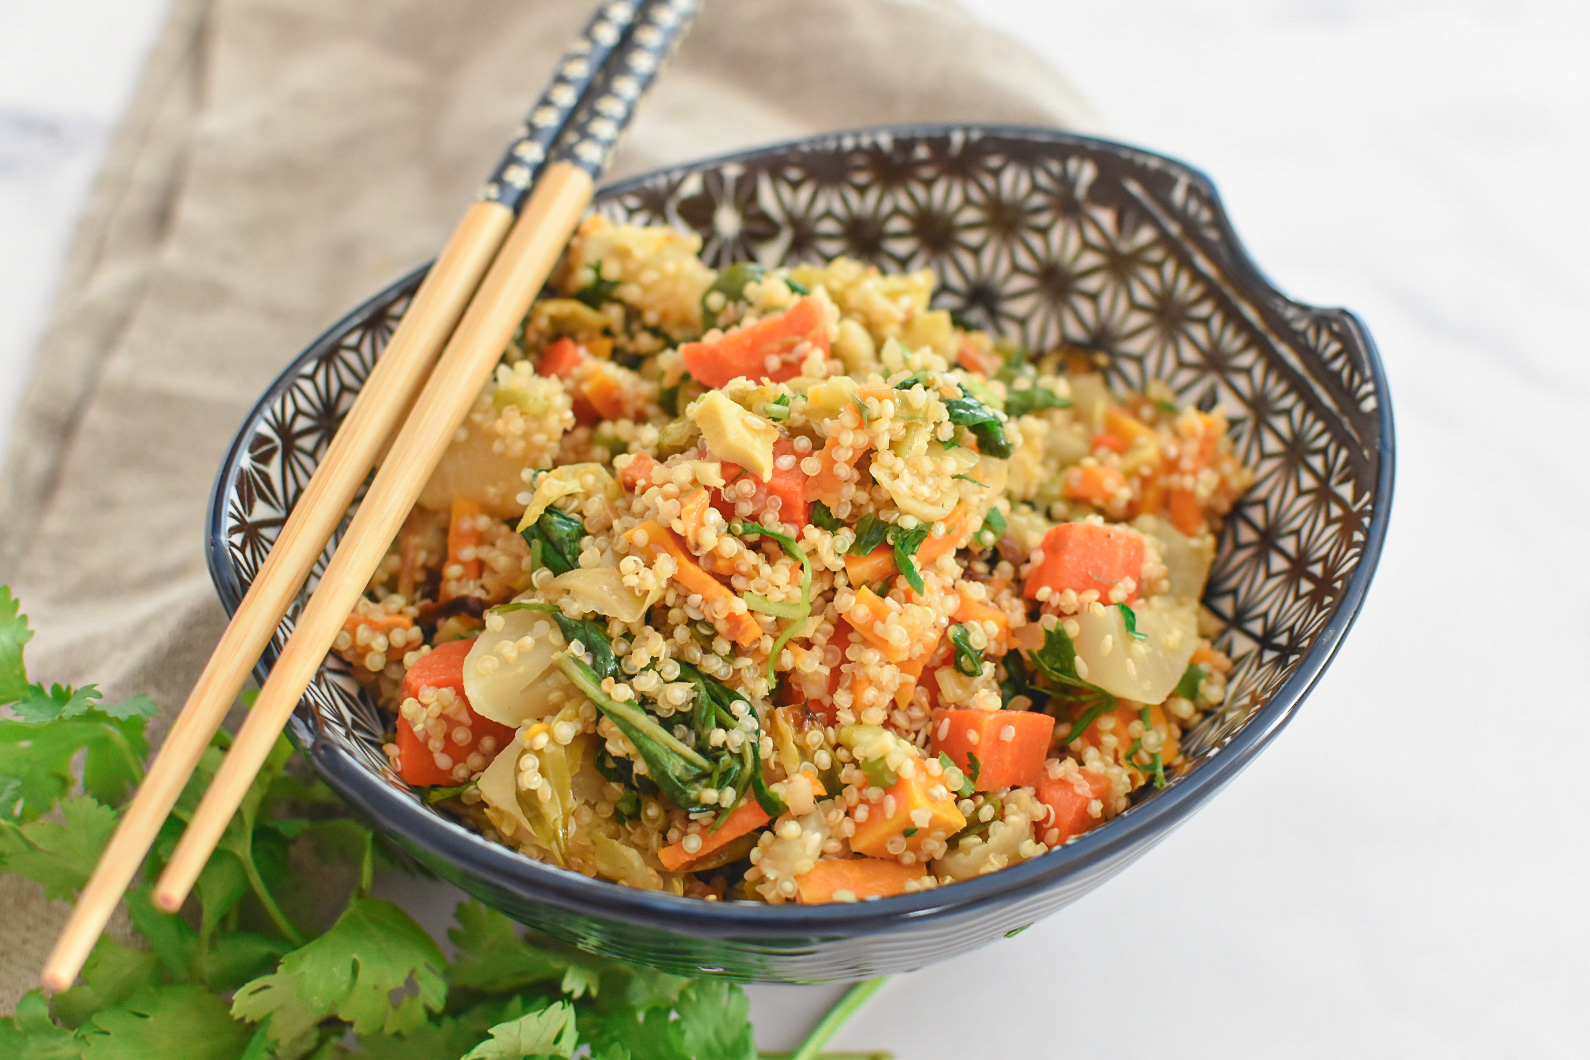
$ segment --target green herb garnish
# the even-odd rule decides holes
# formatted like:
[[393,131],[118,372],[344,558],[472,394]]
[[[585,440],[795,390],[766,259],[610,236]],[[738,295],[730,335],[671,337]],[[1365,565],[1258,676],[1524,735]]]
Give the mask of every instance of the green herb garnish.
[[891,526],[880,519],[876,514],[868,513],[857,526],[855,539],[847,554],[860,556],[869,555],[884,543]]
[[971,782],[979,780],[982,764],[977,755],[973,752],[968,751],[968,759],[969,769],[964,771]]
[[781,422],[788,419],[791,413],[791,395],[784,394],[764,404],[763,413],[767,418],[776,422]]
[[[544,565],[557,576],[578,568],[581,543],[586,534],[585,526],[579,518],[554,506],[549,506],[531,527],[526,527],[520,534],[531,548],[533,557],[538,565]],[[541,546],[537,553],[537,543]]]
[[775,664],[784,647],[811,615],[814,568],[805,550],[792,537],[757,524],[736,522],[730,525],[730,531],[737,536],[767,536],[778,542],[787,554],[802,564],[804,571],[801,600],[798,605],[776,604],[755,593],[747,593],[745,597],[748,606],[773,613],[770,609],[774,607],[788,608],[783,615],[791,620],[775,642],[768,661],[767,679],[770,687],[776,683]]
[[822,529],[831,533],[836,532],[841,529],[844,525],[839,519],[834,516],[826,504],[819,501],[814,504],[811,515],[812,523]]
[[1137,617],[1134,610],[1124,602],[1116,605],[1119,609],[1122,615],[1125,628],[1129,636],[1138,640],[1147,640],[1147,635],[1137,631]]
[[1208,672],[1203,666],[1196,664],[1191,664],[1184,672],[1173,693],[1176,696],[1192,701],[1196,700],[1203,682],[1208,677]]
[[944,402],[951,423],[969,428],[978,442],[980,452],[998,458],[1008,458],[1013,451],[1004,429],[1000,414],[975,397],[968,394],[961,397],[948,399]]
[[890,532],[889,539],[892,544],[897,568],[918,595],[925,592],[925,583],[914,559],[922,543],[931,535],[931,525],[920,525],[909,530],[895,527]]
[[[388,858],[383,841],[355,819],[339,816],[335,793],[297,768],[290,743],[282,737],[251,786],[243,807],[202,874],[188,915],[166,915],[151,904],[149,883],[135,881],[127,905],[137,944],[100,939],[77,985],[50,998],[36,990],[21,997],[12,1015],[0,1016],[0,1055],[78,1060],[120,1057],[246,1058],[359,1056],[377,1060],[520,1060],[557,1057],[754,1060],[758,1055],[742,989],[720,979],[692,979],[529,941],[511,919],[469,899],[457,905],[450,956],[404,909],[370,894],[377,855],[401,872],[409,862]],[[0,586],[0,701],[15,717],[0,718],[0,873],[36,880],[53,896],[69,900],[82,888],[116,825],[127,789],[141,780],[152,703],[143,696],[112,705],[85,690],[56,689],[29,681],[21,652],[32,633],[9,591]],[[809,1057],[883,980],[872,980],[846,995],[799,1049]],[[220,731],[199,763],[192,790],[200,791],[213,777],[231,737]],[[621,819],[640,815],[641,797],[631,789],[616,804]],[[179,802],[174,827],[195,808],[191,795]],[[431,788],[441,798],[459,789]],[[149,873],[160,869],[158,848]]]
[[999,540],[1003,538],[1008,529],[1008,522],[1004,514],[996,508],[991,508],[986,517],[976,536],[981,544],[985,547],[993,547]]
[[[962,782],[957,791],[958,796],[962,798],[970,798],[975,792],[975,785],[972,779],[968,777],[965,771],[961,769]],[[939,763],[946,770],[953,768],[959,770],[959,766],[945,752],[940,752],[938,756]]]
[[1009,390],[1006,398],[1005,407],[1006,414],[1014,418],[1041,410],[1071,408],[1073,403],[1068,399],[1060,396],[1048,388],[1036,386],[1026,388]]
[[954,648],[954,666],[957,671],[969,677],[976,677],[982,674],[983,660],[983,651],[972,646],[971,641],[971,628],[968,624],[961,623],[950,626],[949,638]]
[[602,274],[602,261],[592,263],[593,280],[574,295],[575,299],[594,309],[599,309],[608,302],[617,301],[616,290],[622,285],[622,281],[604,278]]

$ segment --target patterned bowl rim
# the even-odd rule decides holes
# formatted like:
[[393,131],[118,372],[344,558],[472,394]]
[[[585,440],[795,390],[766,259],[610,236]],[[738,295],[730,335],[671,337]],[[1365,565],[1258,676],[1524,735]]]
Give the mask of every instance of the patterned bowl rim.
[[[1203,763],[1106,825],[1038,858],[977,878],[922,892],[854,903],[777,906],[754,902],[715,902],[623,887],[530,859],[432,810],[370,770],[333,739],[321,738],[309,705],[301,704],[287,727],[290,736],[338,794],[384,829],[490,886],[574,913],[604,916],[692,937],[850,937],[886,933],[893,928],[1033,896],[1077,873],[1119,859],[1118,868],[1159,841],[1237,775],[1286,726],[1333,658],[1360,611],[1383,550],[1394,485],[1394,425],[1386,377],[1376,345],[1359,319],[1347,309],[1318,307],[1289,298],[1268,279],[1242,245],[1213,183],[1201,170],[1170,157],[1125,144],[1041,127],[993,123],[948,123],[880,126],[821,133],[649,171],[599,189],[597,202],[636,191],[653,181],[801,151],[843,149],[844,145],[952,137],[1013,139],[1120,155],[1134,164],[1171,171],[1200,188],[1210,203],[1213,225],[1235,286],[1275,308],[1287,307],[1335,322],[1357,347],[1376,394],[1379,435],[1375,495],[1360,556],[1333,615],[1287,680]],[[247,415],[219,471],[209,506],[207,557],[213,582],[230,616],[244,594],[229,557],[225,533],[227,486],[236,480],[260,421],[299,377],[304,366],[333,349],[345,334],[397,299],[429,268],[429,262],[404,275],[334,323],[286,366]],[[270,672],[263,660],[254,671],[261,682]]]

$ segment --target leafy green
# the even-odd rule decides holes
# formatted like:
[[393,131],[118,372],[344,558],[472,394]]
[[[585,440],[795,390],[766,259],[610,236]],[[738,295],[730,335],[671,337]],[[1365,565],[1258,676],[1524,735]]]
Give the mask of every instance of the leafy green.
[[1012,389],[1008,391],[1005,403],[1005,413],[1013,418],[1041,410],[1072,407],[1072,402],[1046,387],[1033,386],[1025,389]]
[[[457,907],[450,964],[432,937],[395,905],[369,896],[377,842],[367,827],[335,813],[336,799],[324,785],[295,777],[285,739],[272,752],[225,837],[199,877],[197,908],[177,916],[154,908],[148,883],[137,884],[126,898],[139,946],[101,939],[77,984],[50,1001],[38,990],[23,996],[11,1017],[0,1016],[0,1057],[19,1060],[329,1060],[344,1056],[370,1060],[570,1060],[754,1060],[756,1055],[744,992],[722,980],[693,980],[553,946],[532,945],[508,918],[471,901]],[[0,688],[12,703],[28,703],[27,720],[5,719],[0,734],[1,772],[0,871],[36,879],[61,898],[82,887],[119,816],[116,802],[142,774],[148,700],[106,708],[90,686],[77,692],[30,683],[20,654],[31,633],[9,592],[0,587]],[[604,712],[629,708],[648,720],[658,743],[713,783],[765,790],[755,738],[714,762],[703,758],[635,706],[606,700],[591,665],[565,655],[583,688]],[[231,739],[219,732],[154,845],[149,870],[158,873]],[[735,723],[743,696],[690,667],[711,723]],[[594,624],[564,627],[565,636],[611,653],[604,630]],[[837,1008],[802,1049],[809,1056],[855,1005]],[[298,923],[325,923],[342,907],[329,928],[297,945]],[[326,867],[357,864],[359,880],[348,897],[342,877]],[[73,756],[91,775],[73,774]],[[629,778],[652,792],[646,777]]]
[[1129,636],[1138,640],[1146,640],[1148,635],[1138,632],[1136,625],[1136,615],[1134,610],[1123,602],[1116,605],[1119,609],[1122,615],[1125,628]]
[[884,522],[874,513],[868,513],[857,526],[855,539],[847,554],[861,556],[868,555],[883,544],[891,525]]
[[526,527],[521,534],[539,563],[552,570],[555,575],[565,574],[578,567],[581,543],[586,533],[585,526],[579,518],[554,506],[549,506],[532,526]]
[[0,867],[43,884],[50,898],[72,898],[85,885],[116,826],[117,816],[114,810],[87,796],[69,799],[61,805],[62,821],[38,820],[19,826],[8,821],[0,821]]
[[1003,538],[1008,529],[1008,522],[1004,514],[998,508],[991,508],[976,535],[978,542],[986,548],[994,546],[999,540]]
[[760,281],[765,274],[765,269],[753,262],[735,262],[720,270],[712,285],[703,293],[701,305],[703,329],[710,330],[719,326],[720,310],[712,308],[710,296],[715,293],[722,295],[724,306],[744,300],[744,287],[755,281]]
[[572,646],[577,640],[591,657],[591,668],[599,680],[620,677],[620,671],[611,644],[611,640],[603,626],[593,621],[569,618],[558,606],[549,603],[516,601],[498,606],[492,610],[502,613],[525,610],[539,611],[550,616],[557,625],[566,643]]
[[822,529],[831,533],[835,532],[842,528],[844,524],[834,516],[826,504],[819,501],[814,504],[811,515],[812,523]]
[[463,1056],[462,1060],[520,1060],[543,1057],[571,1058],[580,1044],[574,1007],[567,1002],[560,1001],[541,1009],[489,1028],[490,1040],[481,1043]]
[[977,440],[980,452],[1001,459],[1008,458],[1013,451],[1004,427],[1001,415],[982,401],[968,393],[961,397],[948,399],[944,402],[951,423],[969,428]]
[[253,1032],[246,1025],[231,1019],[225,1001],[208,989],[195,983],[141,989],[122,1004],[97,1012],[80,1033],[82,1060],[234,1060],[248,1043]]
[[[283,957],[279,971],[250,982],[236,992],[231,1014],[252,1021],[269,1021],[270,1035],[279,1043],[293,1040],[332,1015],[351,1024],[354,1033],[401,1033],[424,1023],[427,1013],[442,1009],[448,986],[440,971],[446,964],[438,945],[404,911],[387,901],[357,895],[326,933]],[[412,979],[415,988],[394,1005],[391,994],[404,990]]]
[[1114,708],[1114,704],[1109,702],[1100,702],[1091,706],[1075,719],[1060,742],[1068,744],[1082,737],[1096,719]]
[[1192,701],[1196,700],[1201,686],[1208,675],[1208,671],[1202,666],[1198,664],[1191,664],[1184,672],[1175,689],[1173,695]]
[[982,673],[983,659],[983,651],[972,646],[970,639],[971,629],[967,624],[957,623],[950,627],[949,638],[954,649],[954,668],[965,676],[977,677]]
[[965,773],[971,781],[975,782],[980,776],[981,768],[982,764],[979,758],[975,753],[968,751],[968,768]]
[[599,260],[592,263],[593,278],[591,282],[574,294],[575,299],[594,309],[599,309],[608,302],[617,301],[616,292],[623,281],[604,278],[602,274],[603,263]]
[[891,529],[889,539],[893,547],[897,568],[914,590],[920,594],[925,592],[925,583],[915,561],[916,554],[921,545],[931,535],[931,525],[919,525],[910,529],[903,529],[897,526]]
[[[975,792],[975,785],[972,778],[962,771],[963,780],[957,792],[959,798],[970,798]],[[959,768],[946,752],[940,752],[937,759],[945,769]]]

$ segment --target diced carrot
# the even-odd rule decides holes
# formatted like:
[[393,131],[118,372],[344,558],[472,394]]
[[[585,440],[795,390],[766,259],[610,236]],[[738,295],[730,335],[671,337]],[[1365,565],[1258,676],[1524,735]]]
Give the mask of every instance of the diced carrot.
[[706,515],[711,505],[707,489],[697,488],[684,498],[681,504],[680,517],[688,538],[698,539],[701,533],[707,526]]
[[[452,500],[448,533],[448,556],[441,587],[441,599],[445,601],[456,594],[449,590],[452,583],[477,581],[481,576],[482,564],[475,552],[481,542],[481,533],[477,525],[478,518],[482,513],[481,505],[475,500],[460,496]],[[451,572],[458,568],[456,578]]]
[[796,879],[799,903],[816,904],[842,900],[858,900],[904,893],[908,883],[925,879],[929,873],[921,864],[906,866],[895,861],[872,858],[853,858],[849,859],[819,861],[806,873]]
[[895,699],[896,704],[903,709],[909,704],[923,673],[936,654],[943,636],[942,631],[934,630],[932,634],[932,645],[927,651],[897,664],[902,674],[902,681],[896,692]]
[[1132,516],[1147,514],[1156,514],[1163,509],[1165,498],[1163,464],[1154,464],[1144,469],[1138,476],[1138,495],[1128,514]]
[[1165,508],[1170,521],[1183,534],[1194,536],[1202,532],[1205,526],[1204,512],[1195,492],[1184,487],[1173,487],[1165,491]]
[[601,418],[611,420],[623,418],[629,411],[629,392],[619,374],[628,370],[606,362],[596,362],[579,382],[579,391]]
[[1109,431],[1100,431],[1093,436],[1090,445],[1092,451],[1107,450],[1119,454],[1124,454],[1130,447],[1127,440]]
[[[912,607],[902,612],[896,612],[870,588],[863,586],[855,590],[855,602],[845,616],[856,632],[880,649],[888,660],[897,664],[919,653],[919,646],[927,641],[933,625],[933,615],[929,608]],[[904,645],[892,641],[879,630],[886,620],[897,623],[908,633]]]
[[849,580],[852,586],[871,585],[897,572],[893,547],[885,544],[864,555],[847,555],[844,560]]
[[630,530],[625,539],[653,560],[663,554],[672,556],[677,566],[672,579],[688,592],[701,595],[705,612],[724,635],[744,648],[755,644],[762,635],[761,627],[746,610],[734,610],[733,605],[739,598],[727,587],[702,568],[677,535],[654,520],[649,520]]
[[537,373],[543,376],[555,376],[566,380],[572,378],[575,371],[588,357],[588,352],[571,338],[563,337],[550,344],[542,353],[537,365]]
[[721,387],[731,380],[742,376],[757,380],[765,377],[782,382],[800,374],[800,363],[806,353],[802,346],[809,343],[826,357],[831,349],[823,308],[814,297],[804,295],[783,313],[728,331],[715,341],[685,343],[680,350],[683,361],[693,377],[708,387]]
[[[495,751],[507,746],[514,734],[514,729],[477,715],[471,707],[466,724],[461,726],[456,718],[448,718],[441,751],[453,764],[443,769],[429,743],[414,731],[408,719],[400,714],[396,724],[399,773],[407,783],[417,786],[450,785],[460,782],[452,771],[460,764],[466,764],[470,755],[478,750],[489,763]],[[418,698],[424,688],[449,688],[468,706],[463,679],[463,664],[475,641],[471,639],[446,642],[435,647],[407,670],[402,683],[402,699]],[[492,738],[492,754],[480,749],[480,741],[486,737]],[[460,742],[457,730],[463,727],[468,738]]]
[[[945,753],[971,778],[975,772],[974,785],[978,791],[997,791],[1014,786],[1029,786],[1037,782],[1048,754],[1055,721],[1052,716],[1034,711],[956,709],[937,712],[931,724],[934,753]],[[979,760],[975,771],[971,764],[972,754]]]
[[1024,594],[1027,599],[1036,599],[1041,588],[1046,587],[1057,593],[1069,589],[1080,593],[1095,589],[1107,603],[1112,589],[1129,578],[1134,582],[1124,601],[1129,603],[1140,595],[1146,551],[1145,538],[1135,530],[1086,522],[1067,522],[1051,527],[1041,546],[1045,557],[1025,582]]
[[[1040,840],[1052,847],[1083,834],[1103,823],[1109,810],[1111,783],[1108,776],[1091,770],[1083,769],[1058,777],[1051,777],[1045,772],[1035,784],[1037,799],[1053,812],[1049,819],[1036,825],[1035,832]],[[1089,809],[1095,800],[1101,803],[1100,814],[1096,817]]]
[[966,595],[961,595],[959,605],[953,616],[956,623],[983,622],[993,622],[997,628],[993,642],[1003,647],[1010,632],[1011,621],[1008,614],[999,608],[985,601],[975,600]]
[[[770,498],[778,498],[777,519],[803,527],[809,523],[810,508],[807,499],[808,476],[799,467],[799,455],[790,439],[781,436],[774,444],[774,468],[771,478],[765,482],[739,465],[729,461],[720,463],[725,486],[714,504],[728,521],[740,518],[736,513],[736,506],[741,497],[738,491],[742,483],[749,481],[754,489],[749,498],[753,517],[768,511]],[[790,467],[779,466],[783,457],[795,458]]]
[[[850,844],[853,851],[872,857],[891,858],[895,856],[888,848],[891,839],[903,838],[906,850],[916,852],[927,839],[944,840],[964,828],[967,820],[957,806],[955,794],[946,790],[940,778],[928,776],[919,763],[912,776],[900,778],[878,802],[865,802],[867,812],[865,820],[858,820]],[[926,811],[925,823],[919,823],[924,819],[917,811]]]
[[633,455],[620,474],[621,483],[629,491],[638,493],[655,484],[653,475],[656,469],[662,465],[649,454],[642,452]]
[[970,513],[965,505],[957,505],[943,521],[945,529],[943,536],[929,535],[919,546],[916,556],[919,565],[931,564],[944,555],[962,547],[977,527],[971,525]]
[[1119,468],[1107,464],[1089,463],[1067,468],[1062,475],[1062,489],[1065,496],[1072,499],[1082,500],[1100,507],[1108,507],[1126,487],[1126,477]]
[[1112,406],[1106,410],[1104,419],[1106,432],[1124,441],[1128,448],[1142,439],[1152,439],[1155,434],[1154,429],[1122,408]]
[[852,480],[848,477],[842,478],[837,470],[841,467],[852,468],[865,451],[861,446],[846,448],[847,458],[842,460],[837,454],[842,447],[837,432],[828,438],[818,457],[821,467],[817,474],[811,477],[808,487],[810,495],[832,506],[840,502],[844,483]]
[[670,872],[679,872],[691,863],[703,858],[738,838],[770,822],[771,816],[753,799],[747,799],[729,815],[726,821],[714,831],[710,825],[695,835],[700,839],[700,846],[693,852],[685,850],[684,839],[658,850],[658,858]]

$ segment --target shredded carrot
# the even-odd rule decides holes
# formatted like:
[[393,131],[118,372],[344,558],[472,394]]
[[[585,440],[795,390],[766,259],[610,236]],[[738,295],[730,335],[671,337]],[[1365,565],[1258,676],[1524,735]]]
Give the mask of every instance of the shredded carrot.
[[460,496],[452,500],[448,536],[447,572],[456,567],[461,569],[456,577],[444,572],[440,597],[445,601],[455,595],[448,590],[451,582],[476,581],[481,577],[482,563],[475,551],[481,542],[481,535],[477,521],[482,512],[481,504],[472,499]]
[[927,879],[928,871],[920,864],[905,866],[896,861],[871,858],[819,861],[805,874],[797,878],[798,901],[803,904],[815,904],[835,901],[840,896],[856,900],[904,893],[909,882]]

